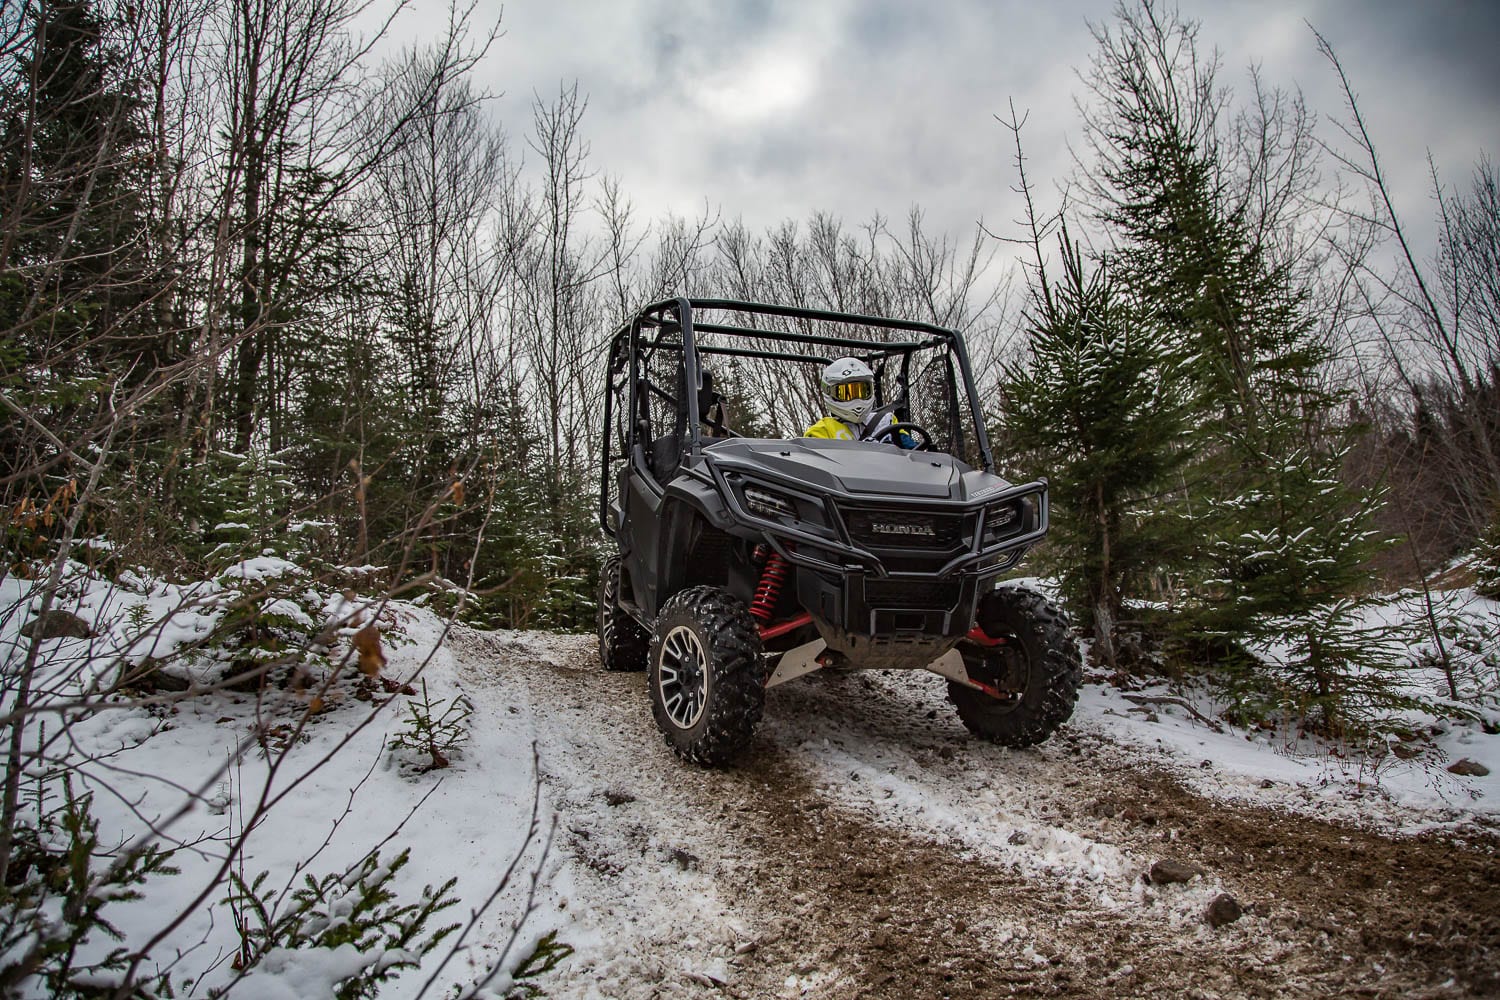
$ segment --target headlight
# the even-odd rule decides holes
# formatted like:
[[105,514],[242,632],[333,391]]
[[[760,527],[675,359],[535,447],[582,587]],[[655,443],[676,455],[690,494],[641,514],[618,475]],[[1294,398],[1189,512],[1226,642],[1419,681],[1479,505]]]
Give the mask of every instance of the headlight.
[[776,493],[760,488],[747,486],[744,491],[745,502],[748,510],[762,517],[796,519],[798,515],[795,505],[791,499]]
[[1019,499],[985,509],[981,541],[982,547],[988,547],[1023,532],[1028,522],[1035,523],[1035,495],[1029,495]]

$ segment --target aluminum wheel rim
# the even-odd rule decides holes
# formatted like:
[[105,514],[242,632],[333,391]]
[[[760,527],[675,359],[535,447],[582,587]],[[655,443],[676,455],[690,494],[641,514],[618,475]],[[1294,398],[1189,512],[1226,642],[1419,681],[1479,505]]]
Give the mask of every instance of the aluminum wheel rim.
[[658,672],[658,687],[664,709],[668,717],[675,726],[684,730],[692,728],[701,718],[705,706],[708,683],[707,656],[701,641],[695,631],[687,626],[678,626],[667,635],[663,643]]

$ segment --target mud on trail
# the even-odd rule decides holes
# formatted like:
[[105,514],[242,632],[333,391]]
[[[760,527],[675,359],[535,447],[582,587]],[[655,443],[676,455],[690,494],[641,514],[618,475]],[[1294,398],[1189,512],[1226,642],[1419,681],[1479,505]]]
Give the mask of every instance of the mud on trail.
[[[642,676],[600,672],[591,639],[550,638],[546,649],[499,634],[462,631],[449,640],[477,714],[530,718],[541,748],[543,792],[559,818],[552,883],[577,922],[564,930],[579,952],[547,987],[552,997],[653,997],[985,998],[1009,996],[1436,997],[1500,995],[1500,843],[1491,833],[1402,839],[1291,814],[1204,799],[1099,735],[1068,728],[1039,749],[1013,752],[971,740],[946,705],[939,679],[902,675],[815,676],[773,690],[750,759],[731,771],[702,771],[672,758],[651,722]],[[1164,857],[1202,870],[1189,884],[1151,885],[1143,875]],[[1222,892],[1237,899],[1245,916],[1215,930],[1204,920],[1209,903]]]

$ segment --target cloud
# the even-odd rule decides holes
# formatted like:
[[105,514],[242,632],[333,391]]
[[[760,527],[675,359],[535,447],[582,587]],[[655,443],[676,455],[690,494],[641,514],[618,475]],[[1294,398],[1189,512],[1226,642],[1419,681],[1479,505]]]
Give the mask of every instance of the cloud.
[[[525,132],[533,91],[546,98],[574,78],[591,99],[584,125],[596,170],[618,176],[643,217],[715,209],[758,228],[823,209],[854,225],[878,214],[900,218],[913,203],[925,207],[930,225],[962,236],[981,218],[1003,231],[1019,213],[1009,134],[994,120],[1013,100],[1028,120],[1024,136],[1031,180],[1050,205],[1073,169],[1067,146],[1081,138],[1074,102],[1083,90],[1075,71],[1086,68],[1094,46],[1087,25],[1111,20],[1115,0],[1077,0],[1048,4],[1003,0],[933,0],[920,6],[901,0],[767,0],[706,4],[656,0],[573,0],[505,6],[506,36],[496,50],[489,83],[509,96],[496,106],[512,135]],[[1267,83],[1304,89],[1313,108],[1326,118],[1342,111],[1331,71],[1318,55],[1304,18],[1323,30],[1345,61],[1389,167],[1402,210],[1433,236],[1424,152],[1430,147],[1449,178],[1463,179],[1475,158],[1500,138],[1499,5],[1481,0],[1220,0],[1182,0],[1183,14],[1202,20],[1202,46],[1222,49],[1224,82],[1245,93],[1247,65],[1258,64]]]
[[726,66],[703,78],[690,94],[691,99],[729,125],[752,125],[794,112],[812,99],[817,89],[817,74],[809,60],[798,53],[773,49],[758,53],[742,62]]

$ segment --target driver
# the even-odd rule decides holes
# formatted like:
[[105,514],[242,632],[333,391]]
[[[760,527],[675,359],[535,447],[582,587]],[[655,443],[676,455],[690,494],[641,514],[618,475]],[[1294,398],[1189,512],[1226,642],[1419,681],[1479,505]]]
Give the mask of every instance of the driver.
[[[870,438],[894,420],[888,411],[876,417],[872,412],[874,401],[874,374],[868,365],[856,358],[846,357],[835,360],[823,369],[819,381],[821,398],[829,414],[808,427],[803,436],[839,440],[861,440]],[[899,430],[894,437],[895,443],[904,448],[914,448],[917,442],[910,436]]]

